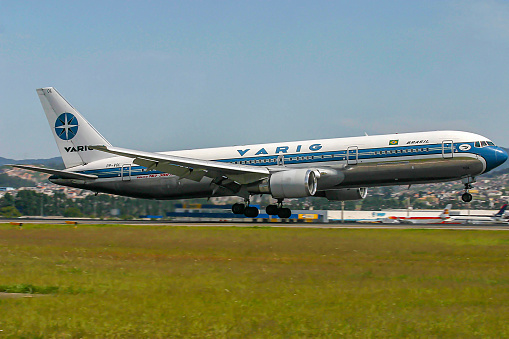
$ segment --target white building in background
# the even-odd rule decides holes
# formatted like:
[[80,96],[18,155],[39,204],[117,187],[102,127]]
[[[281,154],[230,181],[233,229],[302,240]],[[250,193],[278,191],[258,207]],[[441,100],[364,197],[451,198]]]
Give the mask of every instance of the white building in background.
[[[347,210],[343,211],[339,210],[334,210],[328,211],[328,222],[389,222],[391,217],[401,218],[402,217],[438,217],[443,210],[434,209],[426,210],[399,209],[390,210],[372,211],[353,211]],[[491,216],[498,212],[499,209],[489,210],[470,210],[467,209],[463,210],[451,210],[450,213],[451,217],[458,216]]]
[[12,187],[0,187],[0,192],[14,191],[15,189]]

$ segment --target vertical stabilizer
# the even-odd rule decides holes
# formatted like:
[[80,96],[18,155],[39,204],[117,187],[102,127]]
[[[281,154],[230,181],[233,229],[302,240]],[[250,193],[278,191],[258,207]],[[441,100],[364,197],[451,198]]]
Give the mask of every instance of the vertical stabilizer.
[[452,207],[452,204],[448,204],[445,208],[440,216],[443,219],[449,219],[450,217],[450,211]]
[[102,152],[88,149],[88,146],[95,145],[111,145],[82,115],[59,94],[57,90],[51,87],[37,89],[38,94],[53,134],[66,168],[87,164],[91,162],[111,157],[109,154]]
[[507,206],[507,204],[504,204],[501,208],[495,215],[495,217],[502,217],[505,213]]

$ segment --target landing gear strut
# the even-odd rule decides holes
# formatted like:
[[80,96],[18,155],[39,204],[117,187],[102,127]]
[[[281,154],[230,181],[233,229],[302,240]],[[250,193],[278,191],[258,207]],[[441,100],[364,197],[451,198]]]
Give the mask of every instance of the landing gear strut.
[[292,213],[290,209],[288,208],[284,208],[283,205],[283,199],[278,199],[278,200],[277,204],[268,205],[266,208],[266,213],[269,215],[277,215],[282,219],[290,217]]

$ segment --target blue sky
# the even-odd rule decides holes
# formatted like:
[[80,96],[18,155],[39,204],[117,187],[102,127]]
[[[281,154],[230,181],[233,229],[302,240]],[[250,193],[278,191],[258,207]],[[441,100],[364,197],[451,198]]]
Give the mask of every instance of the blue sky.
[[509,2],[504,1],[215,1],[0,1],[0,156],[17,159],[58,156],[58,151],[35,91],[37,87],[54,86],[115,146],[154,151],[297,140],[444,129],[465,130],[485,135],[501,146],[509,146],[508,124],[509,96]]

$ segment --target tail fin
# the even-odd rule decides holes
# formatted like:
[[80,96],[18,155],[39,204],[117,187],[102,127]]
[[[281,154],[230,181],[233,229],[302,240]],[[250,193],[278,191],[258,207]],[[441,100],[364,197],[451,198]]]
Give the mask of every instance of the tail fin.
[[446,219],[450,218],[450,211],[452,207],[452,204],[448,204],[445,208],[440,216],[442,219]]
[[109,154],[102,152],[88,149],[88,146],[95,145],[111,145],[81,114],[60,95],[57,90],[51,87],[37,89],[38,95],[44,110],[66,168],[82,165],[95,161],[111,157]]
[[503,216],[508,205],[506,204],[504,204],[499,211],[499,213],[498,211],[495,215],[495,217],[501,217]]

